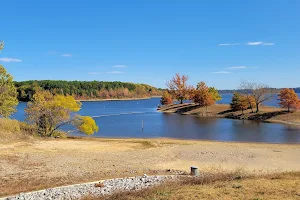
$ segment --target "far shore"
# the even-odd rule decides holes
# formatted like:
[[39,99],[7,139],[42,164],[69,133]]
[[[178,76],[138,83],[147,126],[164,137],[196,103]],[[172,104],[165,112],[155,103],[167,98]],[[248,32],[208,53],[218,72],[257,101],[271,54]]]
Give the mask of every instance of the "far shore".
[[241,120],[250,120],[263,122],[278,123],[290,125],[295,125],[300,126],[300,112],[298,111],[292,112],[288,112],[284,109],[275,107],[261,106],[260,110],[261,111],[257,113],[253,112],[249,109],[244,111],[244,115],[241,111],[232,111],[229,104],[218,104],[211,106],[209,106],[207,112],[205,107],[200,107],[193,103],[185,103],[183,104],[174,104],[159,108],[158,107],[158,111],[166,113],[175,113],[185,115],[194,115],[198,117],[212,117],[225,118]]
[[76,100],[81,102],[96,101],[123,101],[138,100],[143,100],[155,98],[159,98],[162,96],[150,96],[152,97],[137,98],[128,98],[112,99],[94,99],[80,100]]

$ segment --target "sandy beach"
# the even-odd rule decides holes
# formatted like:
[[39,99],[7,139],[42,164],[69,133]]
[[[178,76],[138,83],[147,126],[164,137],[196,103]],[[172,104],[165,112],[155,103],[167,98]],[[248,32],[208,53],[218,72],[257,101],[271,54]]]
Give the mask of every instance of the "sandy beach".
[[242,169],[252,173],[294,171],[300,171],[300,145],[294,144],[270,144],[248,143],[236,143],[166,139],[111,139],[89,138],[83,139],[77,138],[75,139],[62,139],[40,140],[28,142],[21,142],[9,144],[1,144],[0,149],[0,196],[4,196],[21,192],[47,188],[51,187],[99,180],[103,179],[148,174],[174,174],[189,171],[190,166],[198,166],[201,171],[232,170]]

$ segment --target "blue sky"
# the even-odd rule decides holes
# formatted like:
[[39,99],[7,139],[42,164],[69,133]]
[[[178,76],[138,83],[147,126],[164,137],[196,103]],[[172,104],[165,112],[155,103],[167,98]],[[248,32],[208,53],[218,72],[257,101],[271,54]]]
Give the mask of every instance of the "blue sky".
[[234,1],[198,0],[175,1],[161,0],[112,0],[108,1],[96,0],[77,1],[63,0],[42,1],[38,0],[1,0],[0,25],[0,40],[5,40],[5,48],[0,55],[0,64],[4,65],[16,80],[43,79],[124,81],[131,82],[146,83],[159,87],[165,87],[165,81],[170,79],[176,72],[189,75],[191,84],[195,84],[200,81],[206,81],[208,85],[223,89],[233,89],[238,87],[241,80],[245,80],[266,83],[273,87],[300,87],[300,28],[299,24],[300,14],[300,0],[277,1],[271,0]]

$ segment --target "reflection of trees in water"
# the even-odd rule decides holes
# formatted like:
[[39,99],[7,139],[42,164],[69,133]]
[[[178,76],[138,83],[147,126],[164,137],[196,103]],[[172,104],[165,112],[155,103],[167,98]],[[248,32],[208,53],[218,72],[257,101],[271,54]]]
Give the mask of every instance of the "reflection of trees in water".
[[300,136],[299,138],[300,132],[300,126],[292,125],[285,125],[283,129],[285,133],[286,134],[282,134],[282,138],[283,138],[285,142],[290,143],[300,143]]
[[161,134],[165,137],[170,137],[192,139],[214,140],[225,141],[257,142],[274,142],[272,143],[281,142],[300,142],[300,127],[296,128],[292,126],[285,126],[281,124],[265,123],[247,120],[237,120],[217,118],[204,118],[192,116],[186,116],[175,114],[162,114],[162,125]]

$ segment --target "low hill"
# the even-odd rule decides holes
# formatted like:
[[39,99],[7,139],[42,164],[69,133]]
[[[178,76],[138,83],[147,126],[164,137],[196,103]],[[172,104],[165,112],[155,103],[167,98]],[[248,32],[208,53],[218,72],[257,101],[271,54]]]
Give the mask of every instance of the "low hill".
[[133,98],[142,98],[154,96],[158,96],[162,94],[162,89],[156,88],[152,86],[145,84],[140,84],[116,81],[112,82],[98,81],[74,81],[52,80],[28,80],[30,81],[15,82],[18,92],[18,99],[21,101],[29,101],[34,93],[40,88],[41,89],[48,90],[55,94],[59,94],[70,95],[74,96],[77,100],[98,99],[110,99]]

